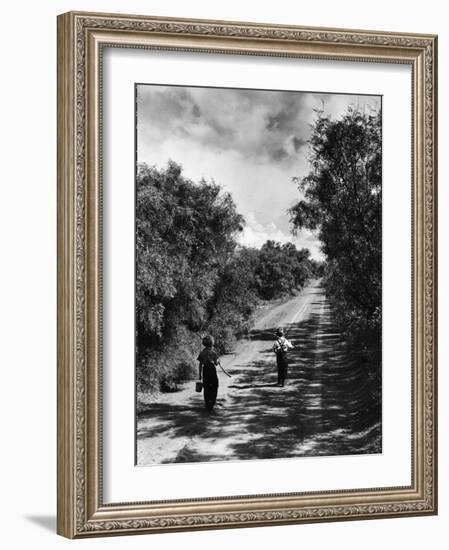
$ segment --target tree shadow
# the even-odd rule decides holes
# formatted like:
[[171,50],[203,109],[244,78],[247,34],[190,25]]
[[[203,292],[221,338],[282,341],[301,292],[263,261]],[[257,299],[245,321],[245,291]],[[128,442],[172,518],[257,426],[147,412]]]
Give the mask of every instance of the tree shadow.
[[[341,335],[333,323],[328,305],[324,302],[321,314],[312,314],[305,320],[285,327],[288,337],[294,344],[294,349],[290,351],[287,383],[285,387],[276,387],[277,372],[274,358],[253,362],[232,371],[237,380],[229,386],[230,394],[224,408],[209,415],[202,409],[202,404],[155,404],[141,414],[142,419],[147,415],[158,420],[137,433],[139,438],[166,434],[168,438],[197,437],[205,444],[198,448],[187,445],[177,454],[175,462],[187,462],[321,456],[374,453],[381,452],[380,362],[373,366],[361,352],[349,350]],[[263,330],[251,331],[251,339],[263,342],[272,341],[276,326]]]

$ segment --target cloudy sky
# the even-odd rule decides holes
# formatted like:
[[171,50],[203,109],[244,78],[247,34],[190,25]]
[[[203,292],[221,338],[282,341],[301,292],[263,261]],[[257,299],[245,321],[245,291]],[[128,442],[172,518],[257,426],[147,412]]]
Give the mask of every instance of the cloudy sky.
[[167,86],[141,84],[137,86],[137,161],[164,168],[169,158],[182,165],[184,175],[194,181],[213,179],[232,195],[239,211],[245,218],[247,226],[239,238],[242,245],[260,247],[268,238],[283,242],[292,241],[299,247],[308,247],[315,258],[321,258],[319,242],[314,234],[303,230],[294,238],[286,210],[301,198],[298,189],[292,181],[293,176],[303,176],[308,172],[307,147],[311,124],[316,116],[315,109],[322,109],[336,119],[351,105],[363,109],[380,108],[380,97],[301,92]]

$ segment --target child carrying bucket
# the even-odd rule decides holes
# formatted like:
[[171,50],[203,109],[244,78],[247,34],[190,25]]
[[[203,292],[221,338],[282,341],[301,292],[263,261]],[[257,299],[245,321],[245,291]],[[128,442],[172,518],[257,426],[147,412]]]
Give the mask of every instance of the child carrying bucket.
[[205,406],[207,411],[212,411],[216,401],[218,386],[218,379],[216,367],[219,363],[219,357],[216,351],[213,349],[214,341],[212,336],[205,336],[202,341],[204,348],[198,356],[199,366],[199,379],[203,384]]

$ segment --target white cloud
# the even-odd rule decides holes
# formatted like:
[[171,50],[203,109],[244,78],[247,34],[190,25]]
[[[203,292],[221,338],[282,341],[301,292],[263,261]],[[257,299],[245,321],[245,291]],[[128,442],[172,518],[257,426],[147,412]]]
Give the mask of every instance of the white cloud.
[[326,114],[336,118],[340,117],[350,105],[359,109],[380,108],[380,97],[299,92],[266,91],[150,85],[140,85],[138,89],[137,133],[138,161],[164,168],[170,158],[182,165],[184,175],[194,181],[214,179],[223,189],[231,194],[238,210],[247,220],[247,225],[240,237],[240,242],[248,246],[260,247],[268,239],[284,242],[293,242],[299,247],[308,247],[315,258],[322,258],[316,236],[302,229],[296,238],[289,233],[290,225],[287,210],[303,197],[291,179],[305,176],[309,170],[307,155],[307,140],[310,134],[310,125],[316,117],[315,109],[323,109]]
[[277,242],[283,243],[291,242],[296,245],[298,249],[303,248],[308,248],[313,258],[318,260],[322,260],[323,256],[320,251],[320,244],[315,235],[308,231],[302,231],[296,236],[284,232],[273,222],[263,224],[258,221],[253,211],[246,216],[246,224],[242,233],[239,234],[238,241],[242,246],[260,248],[268,240],[273,240]]
[[272,222],[264,225],[258,222],[257,221],[253,212],[251,212],[245,217],[246,225],[243,231],[239,236],[238,240],[240,245],[245,246],[259,248],[268,240],[274,240],[283,243],[288,242],[292,242],[292,236],[284,233]]

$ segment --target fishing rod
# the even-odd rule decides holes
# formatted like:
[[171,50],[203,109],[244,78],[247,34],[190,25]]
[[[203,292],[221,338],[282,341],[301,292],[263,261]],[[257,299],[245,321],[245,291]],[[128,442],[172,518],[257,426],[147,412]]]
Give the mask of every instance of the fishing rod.
[[232,375],[227,372],[222,366],[220,361],[218,361],[218,364],[221,369],[228,377],[232,377]]

